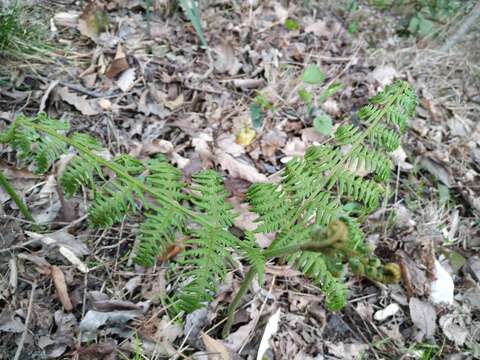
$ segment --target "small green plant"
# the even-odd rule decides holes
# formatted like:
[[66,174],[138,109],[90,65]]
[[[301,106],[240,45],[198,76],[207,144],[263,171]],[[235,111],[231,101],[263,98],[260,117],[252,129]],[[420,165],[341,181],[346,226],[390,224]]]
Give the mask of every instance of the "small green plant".
[[[333,83],[321,91],[319,96],[315,99],[315,95],[305,87],[302,87],[298,92],[298,96],[307,107],[306,116],[308,118],[313,118],[313,126],[317,131],[326,136],[330,136],[333,129],[332,119],[320,109],[320,105],[342,88],[341,83]],[[310,64],[306,68],[301,77],[306,86],[313,85],[319,85],[325,80],[325,76],[316,64]]]
[[[262,282],[264,265],[267,260],[276,257],[286,257],[290,263],[318,284],[324,293],[327,307],[333,310],[340,309],[346,302],[346,290],[343,284],[345,262],[354,273],[384,282],[396,281],[400,277],[397,264],[383,265],[365,242],[360,226],[362,219],[378,206],[380,199],[388,193],[385,183],[389,177],[392,165],[385,152],[392,151],[399,145],[400,137],[415,109],[417,99],[407,83],[398,81],[371,99],[369,104],[358,111],[360,124],[343,124],[337,128],[334,143],[309,148],[303,159],[295,158],[287,164],[280,184],[253,184],[246,194],[251,209],[259,215],[258,228],[239,239],[228,230],[237,216],[225,199],[227,195],[221,176],[213,170],[206,170],[193,175],[190,186],[182,182],[180,171],[165,161],[154,159],[143,162],[126,155],[120,155],[109,161],[100,156],[101,146],[91,137],[82,133],[65,134],[70,130],[68,124],[41,114],[31,118],[19,116],[0,137],[0,142],[9,144],[16,152],[20,165],[28,165],[37,173],[45,173],[62,154],[75,149],[76,155],[69,162],[59,180],[66,196],[72,196],[82,188],[89,189],[93,197],[88,213],[91,226],[108,228],[124,219],[125,215],[141,212],[146,216],[138,231],[139,245],[135,250],[135,261],[142,266],[154,266],[158,257],[181,236],[185,237],[184,250],[177,256],[176,264],[184,270],[178,283],[182,286],[174,291],[179,310],[190,312],[204,306],[214,297],[218,285],[224,278],[229,268],[231,253],[236,252],[251,265],[242,285],[228,311],[229,317],[223,335],[229,332],[234,312],[255,276]],[[255,242],[255,233],[276,233],[276,238],[267,249],[261,250]]]

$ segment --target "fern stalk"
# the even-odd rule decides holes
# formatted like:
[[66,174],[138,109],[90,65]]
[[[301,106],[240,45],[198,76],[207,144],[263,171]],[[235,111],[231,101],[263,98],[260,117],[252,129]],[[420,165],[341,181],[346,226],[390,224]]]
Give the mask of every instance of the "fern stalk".
[[6,193],[7,193],[17,206],[19,210],[26,220],[31,221],[29,222],[35,223],[35,221],[28,208],[26,205],[18,195],[8,180],[0,170],[0,187],[4,189]]

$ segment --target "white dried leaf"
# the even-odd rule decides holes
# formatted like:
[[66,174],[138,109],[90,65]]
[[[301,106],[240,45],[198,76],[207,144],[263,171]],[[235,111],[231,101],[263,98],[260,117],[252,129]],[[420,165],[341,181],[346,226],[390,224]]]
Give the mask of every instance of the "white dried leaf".
[[265,353],[268,350],[270,346],[269,342],[273,335],[275,335],[279,328],[279,324],[281,313],[280,307],[269,319],[265,328],[259,347],[256,360],[262,360]]
[[450,305],[453,304],[454,296],[454,283],[452,278],[449,273],[445,270],[438,260],[435,260],[435,269],[434,274],[436,279],[431,284],[431,289],[430,300],[435,304],[446,304]]
[[469,330],[466,326],[466,324],[461,314],[455,313],[451,314],[447,314],[441,317],[439,321],[440,326],[443,332],[448,339],[452,341],[458,346],[463,346],[469,334]]
[[390,304],[384,309],[377,311],[374,315],[374,319],[377,321],[383,321],[390,317],[395,315],[396,314],[400,311],[400,307],[397,303],[394,303]]
[[78,20],[80,15],[80,12],[76,11],[70,11],[66,12],[60,12],[55,14],[53,18],[54,21],[56,25],[68,27],[77,27]]
[[88,273],[89,270],[87,266],[77,257],[73,251],[66,247],[62,246],[59,247],[59,252],[73,265],[80,271],[84,273]]
[[129,92],[127,91],[131,90],[135,83],[136,75],[136,69],[134,68],[130,68],[122,72],[122,73],[116,81],[117,86],[124,92]]

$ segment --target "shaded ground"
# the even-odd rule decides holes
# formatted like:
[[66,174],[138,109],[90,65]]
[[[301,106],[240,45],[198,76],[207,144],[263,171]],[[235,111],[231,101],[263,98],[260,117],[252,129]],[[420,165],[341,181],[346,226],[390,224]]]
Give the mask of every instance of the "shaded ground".
[[[319,289],[290,267],[272,262],[267,268],[264,287],[255,284],[237,316],[233,333],[224,344],[243,358],[255,358],[266,325],[280,309],[279,329],[271,338],[267,358],[287,359],[386,358],[470,358],[478,356],[480,263],[477,254],[480,242],[479,213],[480,129],[477,122],[480,111],[478,25],[449,54],[435,51],[464,14],[441,26],[440,38],[419,40],[400,38],[396,33],[399,17],[363,5],[353,13],[334,3],[308,6],[270,2],[213,2],[201,10],[209,50],[200,49],[194,29],[180,13],[163,4],[151,13],[147,23],[144,1],[115,1],[107,3],[109,30],[101,34],[75,19],[84,9],[84,5],[40,2],[36,6],[54,19],[48,30],[58,55],[1,64],[0,120],[2,127],[12,121],[15,113],[35,114],[41,109],[53,117],[68,119],[75,130],[87,131],[103,141],[113,155],[122,151],[141,158],[162,154],[179,167],[186,178],[199,169],[213,167],[224,172],[231,202],[242,215],[235,225],[242,230],[252,225],[252,214],[239,204],[249,183],[273,179],[292,156],[302,156],[308,146],[328,139],[315,130],[298,95],[305,65],[316,62],[327,76],[317,90],[338,81],[344,86],[321,109],[332,117],[334,126],[353,116],[366,99],[395,78],[407,79],[418,92],[420,105],[401,148],[392,155],[398,173],[391,185],[393,195],[366,223],[368,238],[383,260],[400,262],[404,277],[401,285],[387,286],[352,277],[347,280],[350,291],[348,307],[334,315],[324,309]],[[74,249],[89,270],[85,275],[62,256],[57,247],[25,242],[30,240],[8,197],[0,191],[2,207],[0,246],[0,359],[13,359],[22,335],[26,334],[21,359],[65,358],[96,359],[131,359],[173,357],[216,358],[197,352],[215,349],[215,340],[200,340],[201,330],[218,340],[227,307],[245,272],[241,265],[230,274],[211,305],[184,318],[169,319],[163,296],[175,283],[165,270],[168,260],[148,271],[132,265],[130,255],[137,225],[127,222],[106,231],[93,232],[84,221],[85,199],[64,200],[55,185],[55,168],[49,176],[39,177],[26,170],[17,170],[10,150],[3,147],[0,167],[25,197],[37,221],[49,224],[59,242]],[[41,271],[52,264],[64,274],[73,311],[64,312],[49,274]],[[257,124],[251,124],[251,105],[259,91],[272,107]],[[453,279],[455,299],[451,305],[441,305],[436,299],[450,295],[441,293]],[[298,30],[286,30],[284,23],[287,17],[298,21]],[[356,21],[359,31],[352,33],[351,22]],[[392,311],[389,317],[378,311],[386,308]],[[23,330],[29,312],[28,332]],[[247,138],[253,130],[256,136],[253,141]],[[263,247],[270,239],[258,239]]]

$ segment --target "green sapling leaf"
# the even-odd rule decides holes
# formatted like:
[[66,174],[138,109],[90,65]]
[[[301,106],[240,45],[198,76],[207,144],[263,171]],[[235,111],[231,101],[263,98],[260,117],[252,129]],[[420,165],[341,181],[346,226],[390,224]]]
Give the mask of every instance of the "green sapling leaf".
[[322,134],[326,136],[330,136],[332,133],[333,129],[332,120],[328,115],[324,114],[315,118],[313,122],[313,125],[316,130]]
[[319,84],[323,82],[325,78],[325,75],[319,68],[316,64],[311,64],[306,67],[306,68],[301,78],[305,83],[313,85]]

